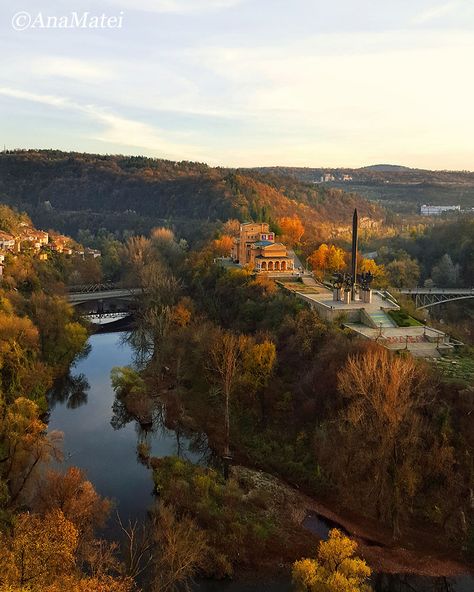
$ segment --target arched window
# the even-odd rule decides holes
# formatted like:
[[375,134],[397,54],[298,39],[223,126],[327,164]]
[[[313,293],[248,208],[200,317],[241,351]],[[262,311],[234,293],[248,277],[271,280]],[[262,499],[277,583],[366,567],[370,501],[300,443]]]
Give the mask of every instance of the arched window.
[[269,261],[268,264],[268,271],[273,271],[274,267],[273,261]]

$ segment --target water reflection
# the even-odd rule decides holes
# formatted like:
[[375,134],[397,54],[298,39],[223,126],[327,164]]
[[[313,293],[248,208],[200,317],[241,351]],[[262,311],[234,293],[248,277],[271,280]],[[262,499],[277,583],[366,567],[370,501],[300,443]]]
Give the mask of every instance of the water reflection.
[[[62,467],[77,466],[83,469],[100,494],[114,500],[123,522],[143,518],[153,501],[153,487],[151,471],[137,454],[137,446],[144,443],[149,449],[152,456],[178,455],[194,462],[211,466],[218,466],[218,460],[209,448],[205,435],[190,433],[178,425],[173,424],[174,430],[165,427],[165,409],[159,404],[153,412],[153,420],[150,426],[143,427],[118,404],[111,384],[110,375],[112,367],[130,365],[134,361],[133,350],[120,333],[102,333],[90,337],[90,354],[78,362],[72,373],[57,385],[50,394],[50,408],[49,429],[64,431],[64,455],[67,460]],[[438,579],[380,575],[375,578],[374,587],[380,592],[473,592],[474,586],[472,578]],[[258,578],[257,582],[200,582],[197,589],[202,592],[288,592],[292,589],[288,578],[282,577],[274,581]],[[112,527],[109,534],[114,538],[117,533]],[[331,524],[319,525],[327,531]]]
[[56,382],[48,395],[49,407],[51,411],[55,407],[57,403],[64,404],[65,402],[68,409],[76,409],[81,406],[87,404],[88,394],[90,387],[85,374],[73,375],[69,373]]
[[83,469],[100,494],[113,499],[124,521],[144,517],[153,500],[153,487],[151,471],[137,458],[137,445],[142,442],[149,445],[151,455],[159,457],[171,455],[179,455],[193,462],[206,462],[207,448],[205,438],[199,435],[190,436],[183,431],[174,431],[164,427],[162,406],[157,406],[151,426],[144,428],[117,405],[110,378],[111,369],[116,366],[126,366],[133,363],[133,352],[129,344],[123,342],[123,336],[119,333],[94,334],[90,339],[91,348],[88,356],[79,361],[68,377],[58,384],[50,395],[49,429],[64,431],[64,455],[67,460],[62,467],[77,466]]

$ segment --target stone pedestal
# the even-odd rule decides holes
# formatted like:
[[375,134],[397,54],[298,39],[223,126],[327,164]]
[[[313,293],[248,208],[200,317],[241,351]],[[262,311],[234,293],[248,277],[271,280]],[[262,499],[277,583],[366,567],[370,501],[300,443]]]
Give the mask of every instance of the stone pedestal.
[[351,295],[350,291],[345,291],[344,294],[344,304],[350,304],[351,302]]
[[363,290],[361,293],[363,303],[368,303],[368,304],[372,303],[372,290]]

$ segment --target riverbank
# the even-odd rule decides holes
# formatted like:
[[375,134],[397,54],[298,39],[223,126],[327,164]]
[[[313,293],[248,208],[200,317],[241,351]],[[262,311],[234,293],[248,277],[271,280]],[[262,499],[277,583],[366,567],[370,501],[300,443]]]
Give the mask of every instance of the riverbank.
[[[201,438],[193,438],[189,428],[182,432],[172,419],[166,428],[159,417],[151,430],[145,431],[116,404],[116,399],[110,381],[110,371],[114,366],[132,364],[133,353],[120,334],[95,334],[90,339],[91,349],[89,355],[78,362],[73,372],[74,377],[83,376],[87,383],[83,393],[65,391],[52,402],[50,429],[59,429],[65,433],[64,446],[66,465],[76,465],[84,469],[100,494],[113,498],[123,519],[145,518],[147,510],[154,501],[151,471],[138,460],[137,443],[144,442],[150,444],[152,456],[159,457],[175,455],[202,464]],[[242,464],[231,468],[236,481],[245,481],[247,490],[264,491],[271,499],[274,513],[289,517],[292,524],[288,540],[296,542],[301,535],[305,540],[304,548],[300,546],[296,551],[302,555],[314,556],[318,538],[314,533],[301,530],[306,517],[312,513],[340,527],[357,540],[360,553],[377,573],[393,574],[397,578],[399,574],[418,574],[426,578],[464,574],[472,568],[455,557],[449,556],[442,550],[433,547],[428,534],[424,538],[413,536],[410,543],[394,546],[390,532],[385,530],[376,522],[360,517],[324,500],[317,500],[279,478],[247,466]],[[250,574],[239,570],[236,575],[237,582],[219,581],[203,584],[205,590],[234,590],[241,592],[248,589],[238,584],[242,578],[251,582],[252,576],[258,578],[260,585],[249,584],[249,590],[289,591],[291,587],[288,579],[290,560],[283,566],[280,557],[275,557],[272,563],[252,570]],[[164,401],[169,390],[163,389],[154,396]],[[459,588],[459,592],[474,589],[474,580],[470,588]],[[187,426],[191,428],[192,418],[188,417]],[[411,535],[409,530],[404,540],[410,540]],[[431,588],[411,588],[421,590]]]
[[[271,495],[275,508],[287,514],[296,525],[303,525],[307,516],[313,513],[331,526],[340,528],[359,544],[358,554],[366,560],[374,572],[392,574],[409,574],[430,577],[451,577],[474,573],[474,565],[466,563],[454,556],[448,556],[419,533],[416,539],[412,541],[413,548],[394,544],[389,532],[374,521],[355,516],[343,511],[341,513],[292,487],[276,477],[265,472],[241,466],[232,467],[232,473],[237,480],[243,480],[251,485],[255,491],[264,491]],[[424,552],[415,551],[421,546]]]

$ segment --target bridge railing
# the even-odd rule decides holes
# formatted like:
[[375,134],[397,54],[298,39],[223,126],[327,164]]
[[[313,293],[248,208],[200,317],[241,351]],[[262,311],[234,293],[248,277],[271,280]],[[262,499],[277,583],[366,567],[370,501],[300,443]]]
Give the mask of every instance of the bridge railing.
[[108,283],[103,283],[80,285],[67,286],[67,291],[70,293],[93,293],[106,291],[110,291],[119,289],[123,287],[121,284],[117,283],[107,282]]

